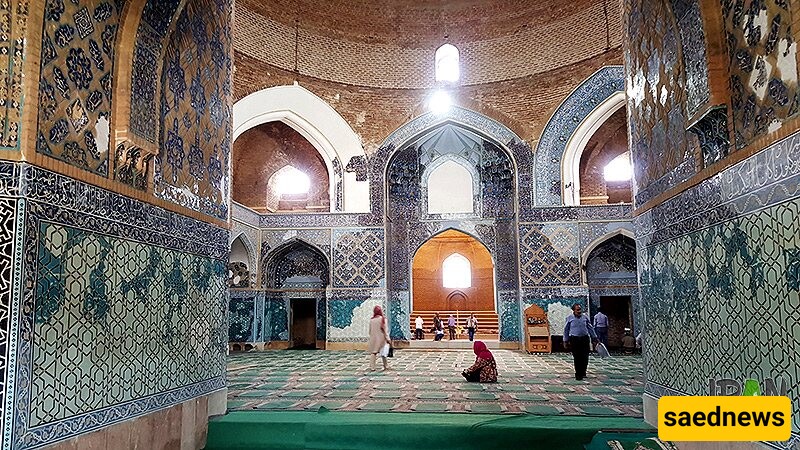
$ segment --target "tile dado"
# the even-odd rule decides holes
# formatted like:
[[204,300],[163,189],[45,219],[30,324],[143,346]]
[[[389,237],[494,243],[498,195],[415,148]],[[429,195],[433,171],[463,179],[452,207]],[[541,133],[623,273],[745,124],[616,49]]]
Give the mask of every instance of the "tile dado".
[[[800,383],[800,322],[792,319],[800,302],[800,188],[800,132],[790,136],[639,216],[636,220],[639,268],[645,336],[645,371],[648,393],[656,397],[670,393],[694,395],[707,394],[707,379],[712,378],[781,378],[792,389]],[[791,394],[794,404],[793,431],[794,443],[767,443],[773,448],[794,448],[800,440],[800,398]]]
[[[21,197],[3,202],[2,217],[17,220],[17,227],[3,227],[18,243],[15,269],[23,272],[9,279],[24,281],[10,292],[2,291],[4,308],[9,297],[22,304],[10,307],[23,313],[3,322],[10,328],[0,331],[3,386],[15,394],[0,401],[13,400],[14,406],[5,405],[3,443],[14,448],[34,448],[133,418],[224,388],[226,284],[227,230],[183,216],[29,165],[0,163],[3,194],[12,193]],[[13,203],[26,206],[10,214]],[[132,373],[140,379],[132,383]]]

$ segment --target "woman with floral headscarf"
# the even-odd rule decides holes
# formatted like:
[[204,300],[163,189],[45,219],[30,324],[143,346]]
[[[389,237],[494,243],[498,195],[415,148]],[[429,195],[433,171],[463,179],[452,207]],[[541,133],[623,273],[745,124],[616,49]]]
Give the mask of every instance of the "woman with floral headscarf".
[[[369,343],[368,350],[371,354],[370,365],[370,370],[375,371],[376,357],[383,347],[390,342],[385,316],[380,306],[375,306],[373,312],[373,316],[370,320],[369,329]],[[381,355],[384,370],[389,370],[388,361],[386,356]]]
[[497,381],[497,371],[495,359],[484,343],[481,341],[475,341],[473,347],[476,358],[475,363],[470,367],[464,370],[462,374],[468,381],[485,383]]

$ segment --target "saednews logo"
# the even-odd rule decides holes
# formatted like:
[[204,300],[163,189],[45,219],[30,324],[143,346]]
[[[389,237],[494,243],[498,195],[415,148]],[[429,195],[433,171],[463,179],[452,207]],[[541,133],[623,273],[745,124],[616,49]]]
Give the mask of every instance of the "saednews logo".
[[784,396],[715,396],[711,397],[689,396],[666,396],[660,398],[658,404],[659,421],[658,426],[659,438],[666,441],[785,441],[791,438],[791,400]]

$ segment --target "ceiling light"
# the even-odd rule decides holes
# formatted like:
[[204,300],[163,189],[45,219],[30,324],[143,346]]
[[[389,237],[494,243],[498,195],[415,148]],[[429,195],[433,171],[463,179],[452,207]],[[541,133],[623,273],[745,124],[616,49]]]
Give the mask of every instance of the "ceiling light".
[[448,93],[444,91],[436,91],[431,97],[428,104],[429,108],[433,113],[438,114],[444,114],[448,112],[451,106],[452,101]]

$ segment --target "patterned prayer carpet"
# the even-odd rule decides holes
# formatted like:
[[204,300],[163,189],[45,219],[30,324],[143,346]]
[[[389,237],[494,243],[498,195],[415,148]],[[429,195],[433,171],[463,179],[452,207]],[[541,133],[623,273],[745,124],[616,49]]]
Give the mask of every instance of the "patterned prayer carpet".
[[356,351],[310,351],[272,351],[230,355],[228,365],[229,410],[318,410],[323,407],[329,410],[385,412],[451,412],[455,413],[613,416],[642,417],[641,397],[643,389],[641,357],[634,356],[591,357],[587,378],[583,381],[574,380],[571,354],[530,355],[506,350],[493,350],[497,362],[499,375],[498,384],[467,383],[459,373],[474,362],[474,354],[470,351],[428,352],[424,351],[398,350],[390,361],[391,370],[370,372],[367,353]]

